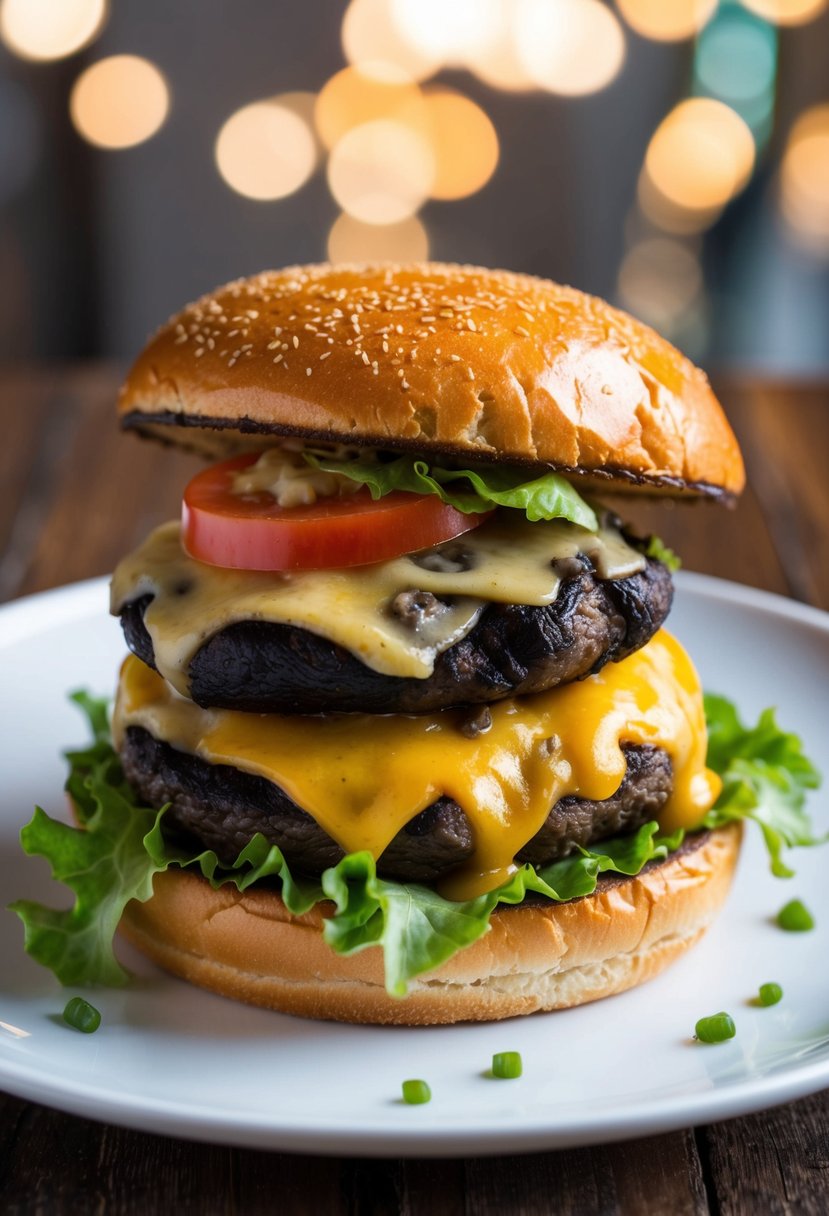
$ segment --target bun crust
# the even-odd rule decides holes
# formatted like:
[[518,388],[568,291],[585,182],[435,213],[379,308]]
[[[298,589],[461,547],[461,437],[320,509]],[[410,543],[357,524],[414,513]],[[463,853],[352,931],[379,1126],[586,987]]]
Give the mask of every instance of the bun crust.
[[640,487],[661,492],[733,497],[744,488],[744,469],[737,442],[704,374],[652,330],[596,298],[536,277],[455,265],[331,266],[322,264],[265,273],[229,284],[187,307],[158,332],[135,363],[119,398],[122,426],[219,456],[289,435],[485,460],[495,459],[551,467],[592,482],[613,481],[613,490]]
[[206,881],[187,871],[168,871],[155,876],[153,897],[146,903],[130,903],[121,921],[121,932],[134,945],[167,970],[195,984],[238,1000],[291,1014],[356,1023],[419,1025],[496,1020],[521,1014],[571,1007],[624,991],[657,975],[699,939],[725,901],[739,851],[741,829],[734,825],[690,837],[679,851],[633,878],[603,877],[595,894],[559,905],[545,901],[498,909],[492,916],[490,932],[435,971],[412,982],[410,994],[401,1001],[386,995],[380,947],[372,947],[348,958],[335,954],[323,941],[321,929],[328,905],[320,905],[304,917],[291,917],[276,892],[260,889],[239,893],[233,886],[214,891]]

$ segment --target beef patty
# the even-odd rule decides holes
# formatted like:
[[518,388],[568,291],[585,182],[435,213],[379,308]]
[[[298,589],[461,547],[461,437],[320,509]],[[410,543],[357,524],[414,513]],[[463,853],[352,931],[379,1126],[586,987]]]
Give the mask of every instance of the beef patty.
[[[256,832],[280,848],[293,869],[315,875],[340,861],[344,852],[315,821],[271,781],[226,765],[213,765],[158,740],[140,726],[127,727],[120,753],[126,776],[144,803],[157,808],[171,803],[164,819],[165,832],[194,845],[213,849],[224,864],[231,864]],[[623,746],[628,768],[619,790],[608,800],[592,801],[571,796],[557,801],[539,832],[520,852],[517,859],[541,866],[570,854],[577,845],[585,846],[614,835],[633,831],[659,814],[672,790],[672,767],[667,753],[650,746]],[[404,881],[432,882],[451,871],[473,853],[473,837],[470,823],[459,805],[444,796],[413,818],[394,838],[377,863],[381,876]]]
[[[588,558],[582,555],[562,582],[555,602],[545,607],[490,603],[468,635],[437,657],[433,674],[425,679],[399,678],[374,671],[343,647],[299,627],[259,621],[242,621],[225,627],[206,641],[195,654],[189,666],[190,695],[198,705],[260,713],[315,713],[320,712],[415,713],[495,701],[510,696],[534,693],[587,676],[641,648],[661,626],[669,613],[672,597],[671,574],[662,563],[649,558],[645,570],[622,580],[599,580]],[[153,644],[143,619],[151,595],[125,604],[120,617],[129,648],[148,665],[155,667]],[[415,598],[410,606],[414,613],[422,609]]]

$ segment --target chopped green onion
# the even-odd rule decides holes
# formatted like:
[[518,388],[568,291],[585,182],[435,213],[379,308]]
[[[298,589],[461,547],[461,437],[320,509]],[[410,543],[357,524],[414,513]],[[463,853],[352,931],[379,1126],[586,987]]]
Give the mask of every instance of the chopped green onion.
[[80,997],[73,997],[67,1004],[63,1012],[63,1019],[70,1026],[83,1033],[89,1034],[95,1032],[101,1024],[101,1015],[99,1011],[84,999]]
[[812,915],[800,899],[795,899],[783,906],[777,914],[777,923],[782,929],[792,932],[799,932],[811,930],[816,926]]
[[425,1081],[418,1079],[411,1079],[402,1082],[402,1089],[403,1101],[407,1104],[423,1104],[428,1103],[431,1099],[431,1091],[429,1086]]
[[706,1043],[715,1043],[722,1042],[735,1037],[736,1031],[735,1023],[728,1013],[722,1011],[717,1014],[701,1018],[697,1022],[695,1028],[695,1037],[700,1041]]
[[492,1075],[497,1078],[504,1079],[513,1079],[522,1076],[522,1060],[519,1052],[512,1052],[495,1053],[492,1058]]
[[779,1003],[783,996],[783,992],[782,988],[778,983],[771,982],[760,985],[757,1003],[762,1006],[771,1006]]

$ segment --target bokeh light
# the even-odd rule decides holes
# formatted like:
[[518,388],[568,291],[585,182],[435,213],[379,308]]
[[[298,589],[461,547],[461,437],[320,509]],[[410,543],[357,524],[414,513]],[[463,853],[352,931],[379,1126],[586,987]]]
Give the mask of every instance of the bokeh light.
[[724,103],[708,98],[692,98],[677,105],[658,127],[649,144],[640,181],[640,203],[650,218],[669,230],[683,231],[706,226],[715,218],[721,208],[743,188],[754,168],[755,142],[745,121]]
[[829,255],[829,103],[806,110],[797,121],[790,134],[781,164],[781,206],[783,214],[793,234],[804,247],[818,254]]
[[70,55],[89,44],[102,29],[108,15],[107,0],[3,0],[0,4],[0,36],[11,51],[24,58],[39,61],[56,60]]
[[316,128],[324,145],[330,149],[352,129],[365,124],[395,118],[404,108],[411,112],[421,97],[420,89],[400,68],[389,64],[376,62],[371,64],[361,64],[360,68],[350,67],[344,68],[327,81],[319,93],[315,109]]
[[700,297],[703,287],[703,278],[700,264],[695,252],[684,243],[664,237],[649,237],[635,244],[627,253],[619,270],[618,291],[622,304],[637,316],[666,332],[671,331]]
[[493,36],[486,43],[478,45],[466,53],[465,63],[467,68],[492,87],[511,92],[526,91],[536,87],[521,56],[517,43],[517,11],[514,0],[499,0],[497,22],[494,26]]
[[811,21],[821,14],[827,7],[827,0],[741,0],[745,7],[766,20],[779,25],[797,25]]
[[660,41],[679,41],[690,37],[703,28],[717,7],[717,0],[617,0],[617,6],[628,25],[639,34],[650,39]]
[[70,115],[77,130],[89,143],[106,149],[122,149],[142,143],[158,131],[168,114],[170,102],[168,86],[161,71],[148,60],[132,55],[116,55],[95,62],[78,77],[70,96]]
[[768,26],[756,21],[739,10],[728,10],[701,34],[695,61],[695,73],[704,90],[736,107],[768,93],[773,87],[776,68],[776,35]]
[[317,98],[317,94],[311,91],[299,90],[277,94],[267,99],[270,103],[291,111],[300,117],[315,137],[314,125],[315,121],[314,117]]
[[392,18],[398,30],[409,46],[438,63],[461,66],[495,44],[501,29],[501,0],[392,0]]
[[427,232],[422,222],[416,215],[397,223],[389,225],[365,224],[346,214],[341,214],[332,226],[328,240],[328,257],[333,262],[381,262],[385,261],[402,262],[425,261],[429,255],[429,241]]
[[261,101],[244,106],[232,114],[223,125],[216,139],[215,156],[220,174],[230,187],[244,196],[258,200],[273,200],[292,194],[305,183],[315,168],[317,157],[313,132],[307,121],[297,112],[274,99]]
[[422,80],[433,74],[440,67],[440,57],[431,54],[415,45],[403,35],[395,21],[392,10],[393,0],[351,0],[343,19],[341,34],[344,54],[348,62],[369,75],[379,65],[396,67],[413,80]]
[[481,189],[491,177],[498,163],[499,153],[498,136],[492,123],[482,108],[470,99],[452,90],[438,89],[427,93],[413,116],[413,126],[428,140],[434,160],[434,177],[429,193],[435,199],[448,200],[466,197]]
[[625,43],[622,28],[611,10],[598,0],[516,0],[516,36],[519,52],[529,74],[539,87],[561,95],[576,96],[588,94],[606,87],[617,75],[624,61]]
[[328,164],[328,181],[331,192],[344,211],[365,223],[383,225],[397,223],[413,215],[430,194],[435,178],[435,161],[428,140],[409,124],[388,120],[377,120],[353,128],[333,147]]

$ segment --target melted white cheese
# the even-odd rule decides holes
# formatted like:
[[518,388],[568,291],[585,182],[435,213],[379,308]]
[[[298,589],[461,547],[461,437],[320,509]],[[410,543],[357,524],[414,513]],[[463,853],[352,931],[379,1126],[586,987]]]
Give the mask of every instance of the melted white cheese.
[[[375,671],[399,677],[427,678],[433,671],[436,657],[470,632],[487,601],[544,606],[554,602],[561,581],[551,564],[583,552],[590,556],[601,579],[622,579],[644,568],[645,559],[612,528],[595,534],[563,521],[531,523],[515,512],[498,512],[477,529],[434,549],[373,565],[337,570],[278,573],[220,569],[193,560],[181,548],[178,522],[162,525],[116,568],[111,587],[111,609],[116,615],[127,602],[152,594],[144,619],[153,644],[158,671],[185,697],[189,691],[188,670],[192,658],[205,641],[231,623],[250,619],[288,624],[313,632],[345,647]],[[395,613],[393,603],[400,592],[423,591],[450,601],[416,625]]]

